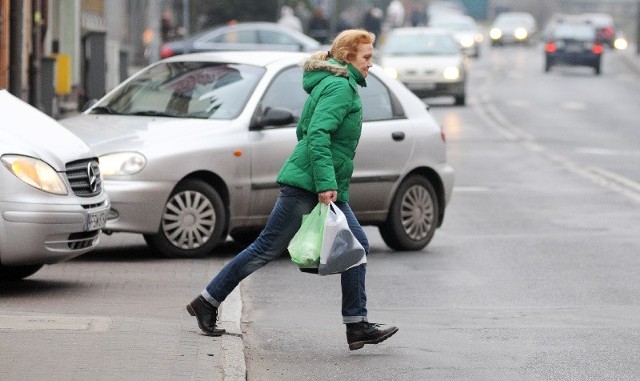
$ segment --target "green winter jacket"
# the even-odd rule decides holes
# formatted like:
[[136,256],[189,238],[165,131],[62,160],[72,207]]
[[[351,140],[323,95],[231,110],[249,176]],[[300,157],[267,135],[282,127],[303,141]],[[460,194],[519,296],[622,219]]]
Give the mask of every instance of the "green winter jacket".
[[351,64],[344,65],[333,59],[324,60],[315,55],[304,61],[303,88],[309,95],[303,108],[296,132],[298,142],[294,150],[281,169],[277,178],[278,183],[294,186],[318,193],[329,190],[338,190],[338,201],[348,202],[349,186],[354,167],[353,162],[362,127],[362,106],[357,86],[366,86],[365,80],[361,73]]

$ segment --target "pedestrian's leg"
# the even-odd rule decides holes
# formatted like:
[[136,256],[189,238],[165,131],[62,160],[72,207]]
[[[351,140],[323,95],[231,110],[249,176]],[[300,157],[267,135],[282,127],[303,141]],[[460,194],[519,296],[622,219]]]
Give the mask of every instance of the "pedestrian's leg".
[[283,186],[265,227],[256,240],[233,259],[216,275],[203,292],[203,296],[214,306],[218,306],[245,277],[281,255],[286,249],[290,241],[301,226],[302,216],[309,213],[317,203],[317,195],[302,189],[287,186]]
[[[343,321],[346,325],[346,335],[350,351],[362,348],[366,344],[377,344],[389,338],[397,332],[399,328],[392,326],[384,326],[380,324],[372,323],[368,322],[366,305],[367,299],[365,287],[366,267],[366,263],[349,269],[341,274],[342,296],[342,311]],[[367,237],[348,204],[344,203],[337,203],[338,207],[342,210],[346,217],[350,228],[355,236],[365,249],[365,253],[369,253],[369,245]]]
[[[365,284],[366,272],[366,263],[347,270],[341,273],[342,299],[342,314],[344,323],[354,323],[367,321],[367,309],[366,304],[367,300]],[[369,247],[368,238],[351,209],[347,203],[340,202],[336,204],[342,211],[345,214],[349,227],[356,238],[360,243],[368,255]]]

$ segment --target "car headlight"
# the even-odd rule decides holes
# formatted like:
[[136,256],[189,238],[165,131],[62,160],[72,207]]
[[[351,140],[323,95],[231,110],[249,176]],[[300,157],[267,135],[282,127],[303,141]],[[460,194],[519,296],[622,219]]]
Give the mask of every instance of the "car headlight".
[[60,175],[48,164],[41,160],[27,156],[13,155],[5,155],[1,157],[2,164],[14,175],[29,185],[46,192],[59,195],[67,195],[68,191],[66,186]]
[[450,80],[455,80],[459,79],[460,75],[460,71],[458,67],[452,66],[448,67],[446,67],[443,72],[443,75],[445,79]]
[[390,67],[385,67],[384,70],[391,78],[398,79],[399,75],[398,71],[394,68]]
[[469,36],[464,36],[466,37],[461,37],[459,41],[461,46],[465,48],[469,48],[473,46],[475,42],[475,40],[474,38]]
[[516,28],[516,30],[514,32],[514,36],[519,40],[523,40],[527,38],[528,34],[527,30],[525,28],[519,27],[521,28]]
[[498,28],[492,28],[489,33],[491,39],[492,39],[496,40],[501,38],[502,36],[502,31]]
[[111,176],[123,176],[136,174],[142,170],[146,165],[146,159],[142,154],[135,152],[121,152],[119,153],[113,153],[104,155],[99,157],[99,164],[101,173],[104,177]]
[[628,47],[628,43],[626,39],[624,38],[619,37],[614,40],[614,48],[619,50],[623,50],[627,48]]

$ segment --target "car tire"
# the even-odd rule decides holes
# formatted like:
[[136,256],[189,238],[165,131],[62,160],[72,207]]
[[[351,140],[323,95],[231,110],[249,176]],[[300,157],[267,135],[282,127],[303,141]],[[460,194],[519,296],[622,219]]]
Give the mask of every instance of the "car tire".
[[193,179],[189,179],[179,184],[171,194],[165,205],[160,226],[156,234],[144,235],[145,240],[149,246],[164,256],[178,258],[192,258],[201,257],[211,254],[216,246],[223,241],[227,217],[223,201],[216,190],[204,181]]
[[427,246],[439,225],[440,207],[433,186],[424,176],[412,175],[403,181],[397,191],[391,204],[387,219],[379,228],[380,233],[385,243],[391,248],[399,251],[420,250]]
[[43,265],[14,266],[0,266],[0,281],[14,281],[23,279],[32,275],[41,269]]
[[601,73],[601,68],[599,63],[598,65],[594,66],[594,70],[596,75],[600,75]]
[[464,106],[466,103],[466,98],[465,94],[460,95],[454,96],[454,104],[458,106]]

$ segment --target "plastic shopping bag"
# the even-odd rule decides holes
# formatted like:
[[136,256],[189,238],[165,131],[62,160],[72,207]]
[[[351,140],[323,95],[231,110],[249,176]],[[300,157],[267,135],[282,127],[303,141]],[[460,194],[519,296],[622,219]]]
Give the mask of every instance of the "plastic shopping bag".
[[350,268],[366,262],[366,254],[363,247],[350,230],[346,217],[342,211],[332,202],[324,222],[323,236],[318,267],[318,275],[326,275],[340,273]]
[[288,250],[292,261],[302,269],[317,269],[319,264],[323,235],[325,221],[330,207],[319,202],[314,209],[309,214],[302,216],[302,223],[300,228],[288,245]]

